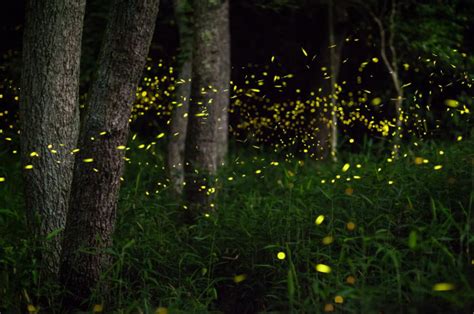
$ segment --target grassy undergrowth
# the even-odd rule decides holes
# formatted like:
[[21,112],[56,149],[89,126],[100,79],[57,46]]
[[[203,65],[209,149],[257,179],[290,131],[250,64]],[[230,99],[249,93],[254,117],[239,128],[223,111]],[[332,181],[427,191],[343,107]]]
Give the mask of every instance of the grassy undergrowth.
[[[285,162],[262,152],[235,154],[219,176],[218,214],[201,218],[195,225],[187,226],[177,223],[184,210],[169,194],[163,169],[163,155],[132,148],[121,197],[114,247],[110,251],[115,261],[103,276],[112,283],[107,293],[96,292],[90,301],[90,308],[102,303],[104,312],[129,313],[153,313],[161,306],[160,312],[177,313],[205,313],[209,312],[242,313],[267,312],[319,313],[332,310],[339,313],[470,313],[474,308],[474,184],[474,141],[466,141],[440,146],[428,143],[407,149],[399,159],[375,158],[368,154],[342,155],[338,164],[315,163],[307,160]],[[35,305],[40,295],[56,303],[59,290],[48,278],[40,278],[34,252],[40,249],[28,232],[22,203],[19,164],[9,153],[0,155],[0,176],[7,179],[0,186],[0,312],[5,313],[25,312],[28,304]],[[326,273],[315,270],[318,264],[328,265],[332,271]],[[321,215],[325,218],[319,225],[315,222]],[[54,307],[40,312],[54,312]]]

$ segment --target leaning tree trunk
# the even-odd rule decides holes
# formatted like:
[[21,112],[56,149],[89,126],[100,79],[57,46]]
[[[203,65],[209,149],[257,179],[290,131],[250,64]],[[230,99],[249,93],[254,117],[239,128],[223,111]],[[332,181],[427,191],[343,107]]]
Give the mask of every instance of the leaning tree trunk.
[[[24,167],[25,196],[29,222],[35,234],[42,238],[54,231],[61,231],[65,225],[75,157],[70,153],[76,146],[79,127],[79,106],[78,101],[81,42],[86,0],[62,0],[46,1],[28,0],[26,6],[26,20],[23,43],[23,63],[21,79],[20,110],[22,163]],[[56,275],[59,268],[61,249],[61,236],[57,236],[43,243],[44,247],[42,254],[43,269],[47,275]],[[39,225],[36,218],[40,219]]]
[[127,142],[131,109],[138,83],[142,73],[152,37],[160,0],[115,0],[112,5],[98,64],[97,80],[93,83],[79,139],[80,151],[77,155],[70,204],[65,233],[63,256],[60,273],[62,282],[70,294],[64,302],[66,307],[76,307],[90,295],[92,289],[97,285],[101,273],[108,264],[110,258],[103,250],[111,246],[116,216],[117,202],[121,176],[124,168],[125,146]]
[[210,0],[194,0],[193,10],[194,14],[193,68],[191,100],[185,151],[185,199],[188,209],[186,216],[187,221],[193,221],[199,214],[213,210],[214,206],[213,202],[215,189],[214,184],[214,178],[217,168],[217,136],[219,112],[218,96],[220,92],[218,89],[221,85],[221,70],[220,33],[218,17],[223,5],[220,1]]
[[180,67],[179,75],[176,88],[175,105],[172,114],[169,138],[168,149],[167,165],[171,188],[175,196],[181,195],[184,181],[184,155],[188,118],[189,102],[191,91],[192,57],[192,20],[189,0],[174,0],[175,18],[177,23],[180,43],[180,52],[178,56],[178,63]]
[[220,54],[221,62],[219,92],[217,99],[217,103],[219,108],[218,117],[217,144],[217,165],[219,166],[224,165],[228,150],[229,118],[230,89],[231,69],[231,40],[229,20],[229,0],[224,0],[218,14],[217,19],[219,24],[220,46]]
[[337,103],[336,86],[340,70],[342,50],[347,29],[347,14],[346,9],[342,6],[336,7],[331,0],[328,4],[328,37],[321,49],[320,56],[321,66],[326,68],[322,74],[316,81],[316,90],[322,91],[319,94],[321,99],[320,106],[310,116],[308,128],[310,136],[307,142],[307,147],[311,158],[324,159],[331,155],[332,160],[336,160],[337,138]]
[[[369,10],[369,12],[377,25],[380,37],[380,51],[382,59],[392,80],[393,86],[396,92],[397,96],[395,100],[396,128],[394,135],[394,142],[392,150],[392,154],[394,157],[398,157],[401,141],[403,134],[403,90],[401,81],[399,77],[398,62],[397,52],[394,45],[395,27],[395,20],[397,4],[396,0],[392,0],[392,5],[389,18],[389,22],[388,27],[389,37],[387,41],[386,30],[381,19]],[[390,61],[387,55],[387,48],[390,49],[391,57]]]

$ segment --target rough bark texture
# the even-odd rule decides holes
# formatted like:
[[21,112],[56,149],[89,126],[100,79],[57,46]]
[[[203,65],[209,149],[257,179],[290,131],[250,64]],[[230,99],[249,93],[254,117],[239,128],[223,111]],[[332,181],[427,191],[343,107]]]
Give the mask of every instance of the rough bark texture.
[[224,0],[218,12],[218,17],[220,41],[220,55],[221,61],[220,71],[221,79],[219,87],[219,92],[217,102],[219,109],[218,116],[217,145],[217,165],[219,166],[224,165],[228,150],[229,118],[230,89],[231,71],[231,40],[229,20],[229,0]]
[[97,285],[101,273],[109,263],[109,257],[103,250],[110,247],[116,218],[116,211],[120,180],[124,166],[125,151],[120,147],[127,144],[130,113],[136,90],[146,59],[153,33],[160,0],[114,0],[111,11],[98,63],[97,79],[92,86],[79,141],[80,151],[77,155],[70,204],[65,233],[63,257],[61,267],[61,281],[70,293],[64,302],[65,307],[78,307],[83,300],[90,296],[90,291]]
[[[30,224],[36,234],[43,237],[55,230],[63,229],[65,225],[75,157],[70,152],[76,147],[79,128],[79,106],[78,101],[81,42],[85,4],[85,0],[55,0],[45,1],[29,0],[26,5],[26,20],[23,43],[23,64],[21,80],[21,103],[20,107],[22,166],[33,165],[32,169],[24,171],[26,205]],[[44,243],[45,249],[42,253],[43,269],[50,274],[56,274],[59,268],[61,248],[61,234]],[[40,219],[39,225],[36,218]]]
[[[327,68],[328,75],[319,77],[316,81],[315,87],[316,91],[321,90],[317,95],[324,100],[316,110],[315,114],[311,115],[308,130],[313,132],[307,144],[310,157],[318,159],[325,159],[330,155],[334,160],[336,155],[337,135],[337,118],[334,110],[337,105],[337,100],[335,97],[335,84],[337,83],[340,69],[342,50],[347,30],[347,14],[346,9],[342,6],[335,6],[331,0],[328,4],[328,37],[320,51],[321,66]],[[313,130],[316,130],[315,134]]]
[[217,168],[217,136],[219,109],[217,102],[221,80],[221,68],[220,33],[218,18],[222,5],[220,0],[194,0],[193,7],[194,16],[193,67],[191,98],[185,153],[185,198],[188,209],[187,217],[193,220],[198,214],[213,210],[214,178]]
[[180,68],[175,100],[176,104],[173,110],[171,121],[168,149],[167,168],[172,190],[176,197],[182,194],[184,179],[184,156],[187,126],[188,120],[189,101],[191,92],[192,56],[192,20],[189,0],[174,0],[175,17],[178,27],[180,46],[180,52],[178,57],[178,61]]

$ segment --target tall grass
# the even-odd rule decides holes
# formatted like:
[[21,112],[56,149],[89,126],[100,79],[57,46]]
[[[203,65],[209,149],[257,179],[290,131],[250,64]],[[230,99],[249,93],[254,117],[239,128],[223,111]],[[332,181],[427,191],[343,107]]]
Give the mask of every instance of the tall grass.
[[[90,309],[96,304],[102,304],[105,312],[128,313],[153,313],[158,309],[172,313],[205,313],[210,312],[241,313],[267,312],[298,313],[318,313],[331,310],[347,313],[468,313],[474,308],[473,219],[474,188],[473,181],[474,141],[467,141],[440,146],[432,142],[407,148],[396,161],[370,153],[342,155],[338,164],[315,163],[305,159],[286,162],[269,153],[257,151],[236,151],[219,177],[218,214],[200,218],[196,224],[189,226],[178,223],[184,209],[168,192],[162,153],[132,148],[122,191],[114,247],[110,249],[114,262],[102,276],[111,283],[109,292],[96,291],[90,301]],[[3,155],[0,174],[8,179],[0,185],[0,311],[23,312],[41,296],[55,302],[60,290],[45,278],[40,278],[34,253],[37,248],[27,229],[21,197],[18,161]],[[331,268],[330,273],[318,272],[315,267],[319,263]],[[321,225],[314,222],[319,215],[325,216]],[[284,260],[277,257],[279,252],[285,252]],[[53,303],[48,312],[58,311]],[[445,286],[451,290],[437,291]]]

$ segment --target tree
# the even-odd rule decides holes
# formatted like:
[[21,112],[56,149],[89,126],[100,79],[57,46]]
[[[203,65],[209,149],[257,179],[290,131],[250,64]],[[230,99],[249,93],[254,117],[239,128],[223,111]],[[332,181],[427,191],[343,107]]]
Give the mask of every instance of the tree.
[[[81,41],[85,8],[85,0],[63,0],[41,1],[29,0],[26,6],[26,20],[23,43],[23,63],[21,79],[21,101],[20,110],[22,163],[24,167],[25,197],[29,220],[35,234],[42,238],[48,235],[52,235],[64,229],[73,174],[74,156],[70,153],[76,147],[79,128],[79,107],[78,103]],[[42,256],[43,270],[52,275],[56,274],[59,268],[61,249],[61,235],[44,242]],[[37,218],[41,219],[37,225]]]
[[[331,157],[334,161],[338,160],[336,155],[338,139],[337,116],[337,110],[336,87],[341,61],[342,48],[346,31],[345,27],[338,30],[337,37],[337,42],[336,40],[334,16],[335,7],[333,1],[334,0],[329,0],[328,7],[328,27],[329,47],[328,45],[329,53],[330,89],[331,109],[331,137],[330,135],[331,143],[330,145],[331,149]],[[344,12],[339,14],[339,19],[345,20],[346,13],[344,9]]]
[[191,5],[188,0],[174,0],[175,17],[179,35],[180,49],[178,57],[178,67],[180,68],[173,111],[172,113],[170,133],[168,147],[167,167],[172,189],[175,195],[181,195],[184,181],[184,156],[186,136],[186,132],[188,121],[188,114],[191,89],[192,57],[192,17],[191,19],[192,10]]
[[[379,17],[369,8],[368,11],[376,24],[379,32],[380,40],[380,53],[384,64],[389,72],[396,94],[395,102],[396,124],[395,139],[392,153],[396,156],[398,155],[403,129],[403,90],[398,67],[398,58],[394,43],[395,27],[395,20],[397,12],[397,1],[392,0],[389,16],[388,25],[384,25],[383,20]],[[391,54],[390,60],[386,50],[389,49]],[[387,31],[388,33],[388,39],[387,36]]]
[[[369,24],[375,25],[375,36],[378,40],[377,46],[387,73],[390,77],[390,93],[394,94],[391,98],[392,106],[389,115],[393,117],[389,121],[388,126],[394,127],[391,135],[393,139],[392,154],[397,156],[404,136],[414,132],[407,127],[411,120],[421,134],[427,134],[430,119],[437,124],[441,116],[433,117],[434,110],[420,110],[420,102],[425,102],[427,108],[431,107],[433,99],[440,97],[445,87],[449,86],[453,87],[456,82],[463,82],[472,67],[473,62],[462,49],[466,49],[463,35],[466,31],[470,14],[470,6],[465,6],[463,0],[426,2],[414,0],[410,1],[383,0],[385,1],[367,0],[349,0],[354,8],[358,8],[360,17],[369,17]],[[367,24],[361,24],[368,30]],[[420,74],[414,75],[413,71]]]
[[64,304],[68,307],[76,307],[89,296],[92,289],[98,284],[101,273],[108,264],[110,258],[103,250],[111,246],[112,234],[114,229],[120,180],[124,166],[125,148],[128,136],[131,107],[138,83],[143,70],[153,33],[160,0],[115,0],[112,4],[111,10],[98,63],[98,71],[89,96],[88,104],[79,138],[79,152],[76,157],[72,190],[65,232],[60,277],[63,284],[71,294],[66,299]]
[[336,6],[332,0],[327,1],[327,37],[320,49],[320,57],[323,74],[317,80],[316,87],[322,97],[323,103],[310,118],[309,124],[310,130],[317,130],[317,132],[312,134],[312,138],[309,149],[311,156],[320,159],[325,159],[329,154],[333,160],[336,161],[338,129],[337,126],[337,101],[336,88],[339,75],[342,56],[342,50],[347,31],[348,23],[346,3],[341,3]]
[[223,64],[222,51],[220,47],[221,32],[219,18],[228,7],[228,1],[202,0],[204,1],[194,1],[193,6],[194,20],[193,61],[191,99],[185,151],[185,199],[190,212],[188,217],[192,219],[202,212],[212,211],[214,206],[213,201],[215,191],[214,182],[218,161],[218,139],[217,134],[219,127],[220,110],[219,97],[221,91],[223,75],[221,75]]
[[217,103],[219,107],[218,118],[217,141],[217,165],[220,166],[224,164],[228,151],[229,118],[230,91],[231,69],[231,42],[229,18],[229,1],[224,1],[221,8],[218,13],[217,19],[219,30],[220,41],[219,45],[220,49],[221,66],[220,75],[221,73],[220,84],[218,87],[219,92],[217,100]]
[[[425,135],[429,133],[450,137],[459,135],[458,115],[462,115],[466,108],[472,105],[472,100],[464,90],[464,84],[473,78],[474,58],[469,52],[472,48],[471,36],[472,30],[471,16],[474,12],[472,2],[463,0],[429,2],[409,1],[398,2],[395,23],[396,39],[394,43],[398,56],[400,73],[404,85],[402,85],[405,96],[403,108],[404,112],[403,121],[406,136],[411,134],[406,125],[411,124],[416,125],[422,116],[423,127],[419,127],[419,132]],[[431,110],[420,110],[411,94],[416,90],[430,90],[418,98],[418,104],[423,104]],[[456,99],[455,106],[459,106],[453,115],[453,109],[447,110],[446,97],[452,97]],[[462,126],[468,132],[469,124]],[[444,125],[444,129],[438,127],[440,123]]]
[[[191,75],[192,61],[192,41],[189,35],[192,35],[190,14],[189,1],[185,0],[175,0],[175,9],[181,46],[178,60],[181,69],[176,94],[176,106],[173,111],[168,149],[168,166],[172,189],[175,194],[181,194],[184,181],[184,152],[186,137],[187,119],[191,89],[191,85],[186,82]],[[229,7],[229,1],[224,1],[215,18],[219,32],[219,39],[220,79],[215,87],[218,91],[213,103],[218,106],[217,117],[216,143],[217,147],[217,167],[224,164],[228,149],[228,113],[230,98],[229,94],[230,78],[231,69],[230,50]]]

